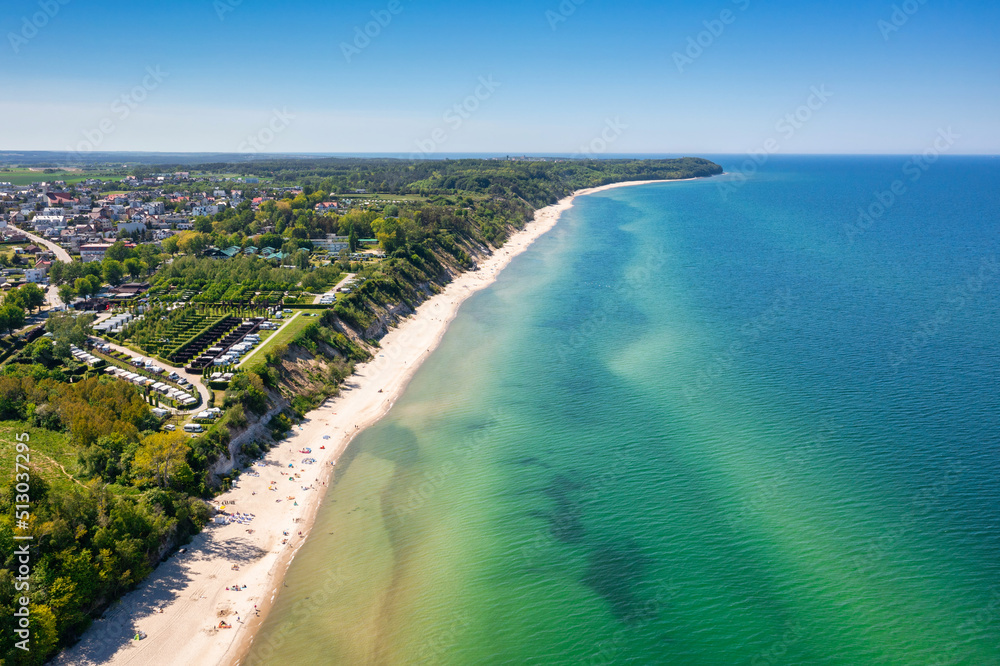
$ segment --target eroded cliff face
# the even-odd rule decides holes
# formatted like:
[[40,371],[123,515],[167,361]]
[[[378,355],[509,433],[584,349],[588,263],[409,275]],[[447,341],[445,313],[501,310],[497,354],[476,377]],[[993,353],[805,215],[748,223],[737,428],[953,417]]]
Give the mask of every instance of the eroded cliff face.
[[[210,467],[210,480],[217,486],[222,478],[252,462],[244,448],[251,444],[258,444],[250,449],[253,454],[274,444],[272,420],[284,413],[293,422],[310,409],[317,407],[325,400],[336,395],[344,379],[352,373],[354,367],[341,351],[322,341],[306,345],[290,343],[276,364],[271,366],[277,373],[277,385],[267,392],[267,411],[261,415],[246,414],[246,424],[230,430],[226,456],[220,458]],[[461,266],[452,256],[436,255],[444,270],[435,280],[414,284],[406,302],[378,305],[369,302],[370,311],[375,315],[374,321],[363,329],[357,329],[336,317],[317,318],[317,323],[346,337],[348,341],[369,355],[377,354],[377,343],[405,318],[413,314],[419,305],[440,291],[458,275],[467,270],[477,270],[479,261],[495,252],[493,247],[465,242],[460,245],[468,255],[468,262]],[[216,401],[221,403],[221,395],[217,395]]]

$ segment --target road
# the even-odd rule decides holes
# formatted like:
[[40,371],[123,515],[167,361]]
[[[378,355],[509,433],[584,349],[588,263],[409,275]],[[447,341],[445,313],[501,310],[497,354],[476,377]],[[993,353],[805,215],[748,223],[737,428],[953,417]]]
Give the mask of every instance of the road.
[[333,295],[335,297],[339,290],[357,277],[356,274],[348,273],[345,278],[341,280],[338,284],[329,291],[324,294],[318,295],[317,301],[324,296]]
[[296,319],[301,316],[303,316],[303,312],[297,312],[269,336],[264,342],[259,345],[242,360],[237,364],[237,368],[240,369],[244,368],[260,351],[267,347],[269,342]]
[[[158,359],[153,359],[157,365],[163,368],[169,372],[175,372],[182,377],[186,378],[197,390],[201,396],[202,400],[203,408],[208,409],[211,392],[208,387],[201,383],[202,374],[189,372],[185,369],[170,365],[163,362]],[[153,358],[149,356],[141,354],[131,349],[97,338],[97,342],[108,345],[114,350],[128,355],[132,357],[141,356],[148,358]]]
[[[65,249],[50,241],[22,229],[17,228],[23,233],[32,241],[47,248],[53,252],[58,260],[64,263],[70,263],[74,262],[71,256]],[[64,303],[59,297],[57,289],[53,286],[48,289],[46,296],[51,309],[56,310],[63,307]]]
[[357,275],[349,272],[343,280],[334,287],[331,293],[336,294],[340,288],[344,287],[347,283],[355,279]]
[[66,263],[72,263],[73,259],[65,249],[50,241],[19,228],[19,230],[35,243],[42,245],[53,251],[59,261]]

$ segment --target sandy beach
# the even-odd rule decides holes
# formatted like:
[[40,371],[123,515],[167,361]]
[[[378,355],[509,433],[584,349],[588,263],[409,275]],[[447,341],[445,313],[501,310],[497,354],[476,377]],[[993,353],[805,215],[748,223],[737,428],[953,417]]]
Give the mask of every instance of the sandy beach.
[[[492,284],[509,262],[557,224],[561,213],[572,207],[575,197],[623,186],[672,181],[646,181],[616,184],[579,192],[537,212],[534,220],[479,265],[479,270],[462,274],[386,336],[372,361],[359,366],[339,395],[308,415],[289,437],[276,446],[230,491],[213,502],[247,516],[242,522],[210,525],[185,548],[165,562],[137,589],[126,596],[90,628],[80,643],[60,654],[54,664],[177,664],[194,665],[237,664],[249,651],[256,631],[282,586],[284,574],[309,533],[336,462],[357,434],[386,415],[423,361],[434,351],[463,302],[472,294]],[[147,635],[143,641],[132,640],[139,630]],[[303,464],[304,458],[316,458],[315,465]],[[233,628],[218,628],[222,621]],[[309,447],[311,454],[299,453]]]

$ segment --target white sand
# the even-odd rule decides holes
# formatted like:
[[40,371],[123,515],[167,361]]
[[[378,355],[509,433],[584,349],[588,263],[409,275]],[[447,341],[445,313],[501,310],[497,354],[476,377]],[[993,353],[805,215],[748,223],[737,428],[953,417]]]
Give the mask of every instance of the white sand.
[[[81,642],[58,657],[55,664],[181,664],[188,665],[236,663],[249,650],[254,634],[281,587],[284,574],[311,527],[334,464],[356,435],[386,414],[423,361],[436,348],[462,303],[472,294],[492,284],[508,263],[556,224],[562,212],[572,207],[574,197],[619,187],[665,181],[644,181],[618,184],[581,191],[536,213],[535,219],[480,265],[479,271],[464,273],[383,338],[375,359],[358,367],[339,396],[308,415],[308,420],[267,454],[259,478],[243,475],[237,487],[216,500],[237,511],[256,515],[251,524],[211,525],[193,539],[185,554],[178,554],[161,565],[138,589],[127,595],[86,633]],[[302,465],[301,449],[309,447],[318,464]],[[148,636],[142,641],[131,640],[138,629]],[[240,592],[225,590],[230,585],[248,586]],[[223,618],[233,629],[216,629]],[[288,543],[282,545],[283,531],[289,531]],[[288,477],[296,472],[302,476],[293,482]],[[276,491],[268,491],[270,481],[275,481]]]

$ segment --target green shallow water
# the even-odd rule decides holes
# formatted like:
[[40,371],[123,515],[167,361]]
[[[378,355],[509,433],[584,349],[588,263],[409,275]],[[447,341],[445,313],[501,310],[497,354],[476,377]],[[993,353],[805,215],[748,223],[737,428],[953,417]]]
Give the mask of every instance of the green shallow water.
[[296,560],[246,663],[331,664],[1000,664],[1000,454],[997,234],[999,168],[989,161],[952,160],[931,173],[873,227],[852,241],[843,227],[900,168],[894,159],[785,159],[731,193],[711,181],[627,188],[581,199],[556,229],[513,263],[494,286],[472,298],[389,416],[359,437],[342,463],[312,535]]

